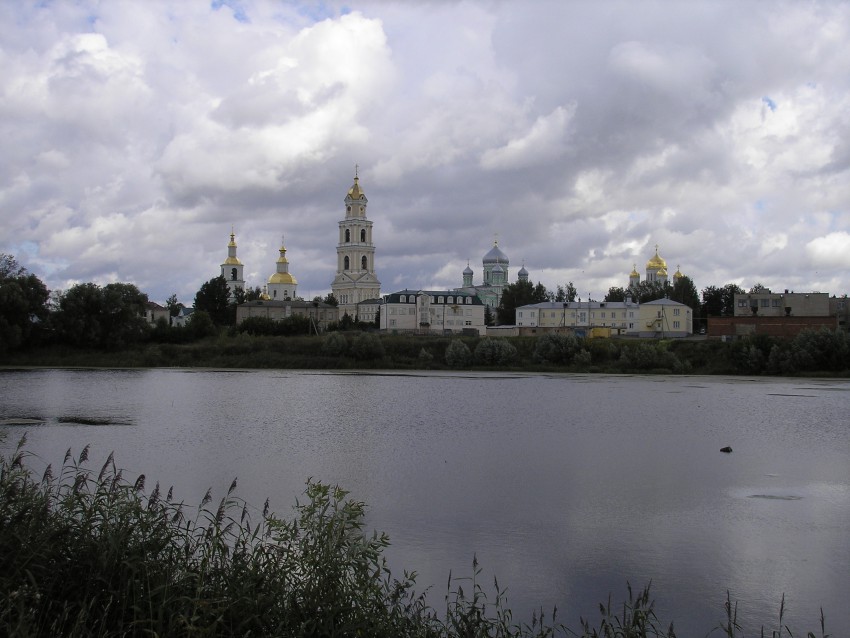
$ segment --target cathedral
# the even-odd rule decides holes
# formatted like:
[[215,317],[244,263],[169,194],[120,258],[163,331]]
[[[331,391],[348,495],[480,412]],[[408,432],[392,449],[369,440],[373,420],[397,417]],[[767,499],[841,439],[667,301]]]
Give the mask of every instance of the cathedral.
[[[667,263],[658,253],[658,245],[655,245],[655,255],[649,259],[646,265],[646,276],[644,281],[648,283],[659,283],[663,285],[668,282],[668,276]],[[640,274],[636,271],[636,264],[629,276],[628,287],[638,286],[641,282]],[[684,275],[677,269],[673,276],[673,284]]]
[[338,303],[341,318],[346,313],[353,318],[357,317],[357,304],[363,301],[380,298],[381,284],[375,273],[375,247],[372,241],[372,222],[366,218],[367,199],[359,184],[359,178],[355,170],[354,182],[344,199],[345,209],[345,218],[338,222],[339,232],[337,248],[337,271],[330,288]]
[[[463,272],[463,285],[455,291],[476,295],[484,304],[494,310],[499,306],[503,288],[509,284],[508,277],[509,259],[499,247],[496,239],[492,248],[484,255],[482,263],[483,267],[483,283],[477,285],[473,284],[474,271],[468,265]],[[517,273],[517,281],[528,281],[528,273],[524,266]]]

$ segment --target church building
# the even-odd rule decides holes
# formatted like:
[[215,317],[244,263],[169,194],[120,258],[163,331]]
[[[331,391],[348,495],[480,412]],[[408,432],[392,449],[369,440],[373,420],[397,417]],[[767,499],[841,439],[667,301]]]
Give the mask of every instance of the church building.
[[[655,255],[650,258],[646,264],[646,277],[644,281],[648,283],[655,283],[666,284],[668,280],[667,262],[658,254],[658,245],[655,245]],[[629,287],[636,286],[641,283],[640,275],[637,271],[635,265],[629,277]],[[683,276],[678,267],[676,273],[673,274],[674,283]]]
[[344,199],[345,209],[345,218],[338,222],[337,271],[331,286],[332,293],[338,302],[340,317],[347,313],[352,318],[357,318],[357,304],[362,301],[379,298],[381,285],[375,274],[375,247],[372,240],[372,222],[366,218],[367,199],[359,184],[359,177],[355,173],[354,182]]
[[226,280],[231,297],[233,296],[237,288],[245,289],[245,284],[243,272],[244,266],[237,256],[237,246],[235,240],[235,234],[233,229],[230,234],[230,241],[228,245],[228,256],[221,265],[221,276]]
[[[490,307],[491,311],[496,309],[499,305],[504,287],[509,284],[508,277],[509,259],[499,247],[496,239],[492,248],[484,256],[482,261],[483,271],[483,283],[476,285],[473,282],[474,273],[468,263],[463,272],[463,286],[454,290],[465,293],[477,295],[484,305]],[[517,281],[527,281],[529,273],[523,266],[517,274]]]
[[296,298],[297,280],[288,272],[289,263],[286,257],[286,249],[282,237],[279,252],[279,257],[276,263],[276,272],[269,277],[266,290],[265,292],[271,300],[290,300]]

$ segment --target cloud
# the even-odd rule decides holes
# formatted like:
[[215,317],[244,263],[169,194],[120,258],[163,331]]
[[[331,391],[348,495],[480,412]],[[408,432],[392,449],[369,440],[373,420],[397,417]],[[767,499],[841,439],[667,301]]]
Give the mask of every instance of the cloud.
[[825,236],[813,239],[806,244],[806,252],[813,265],[820,268],[843,269],[850,268],[850,232],[841,231],[831,233]]
[[365,0],[353,11],[341,3],[191,2],[102,3],[86,0],[73,3],[0,3],[0,224],[0,251],[21,253],[22,263],[60,289],[75,281],[134,280],[158,301],[175,292],[189,302],[201,283],[218,274],[232,224],[251,285],[261,285],[274,270],[279,238],[285,232],[291,271],[305,293],[325,294],[335,273],[338,222],[344,215],[343,200],[357,164],[374,226],[378,274],[385,288],[460,285],[467,258],[480,279],[481,260],[497,233],[514,275],[523,260],[533,279],[551,287],[570,281],[598,298],[612,285],[623,285],[634,263],[641,268],[658,244],[665,259],[693,278],[698,288],[735,281],[801,290],[815,287],[842,295],[850,272],[840,250],[850,229],[850,6],[846,3],[589,3],[389,2]]
[[574,104],[569,107],[558,107],[546,116],[540,116],[526,133],[520,137],[512,139],[502,147],[484,151],[481,160],[481,167],[487,170],[504,170],[529,167],[555,160],[566,151],[567,128],[575,110]]

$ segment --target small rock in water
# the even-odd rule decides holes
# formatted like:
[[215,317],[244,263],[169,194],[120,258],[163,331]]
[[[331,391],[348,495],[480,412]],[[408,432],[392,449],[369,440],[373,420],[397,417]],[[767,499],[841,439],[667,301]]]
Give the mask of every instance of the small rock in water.
[[729,446],[727,446],[720,449],[720,451],[724,453],[732,453],[733,449]]

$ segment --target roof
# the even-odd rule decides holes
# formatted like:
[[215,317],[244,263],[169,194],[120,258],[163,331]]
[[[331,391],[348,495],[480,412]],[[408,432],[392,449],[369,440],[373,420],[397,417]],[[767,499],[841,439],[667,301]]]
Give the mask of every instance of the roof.
[[402,303],[399,296],[416,297],[423,295],[427,295],[435,299],[442,297],[446,298],[451,297],[455,300],[462,299],[470,299],[468,305],[484,305],[476,294],[454,290],[416,290],[407,289],[386,295],[387,303]]
[[500,250],[498,246],[498,242],[494,242],[494,246],[485,255],[483,259],[483,263],[501,263],[508,264],[509,260],[507,256]]

